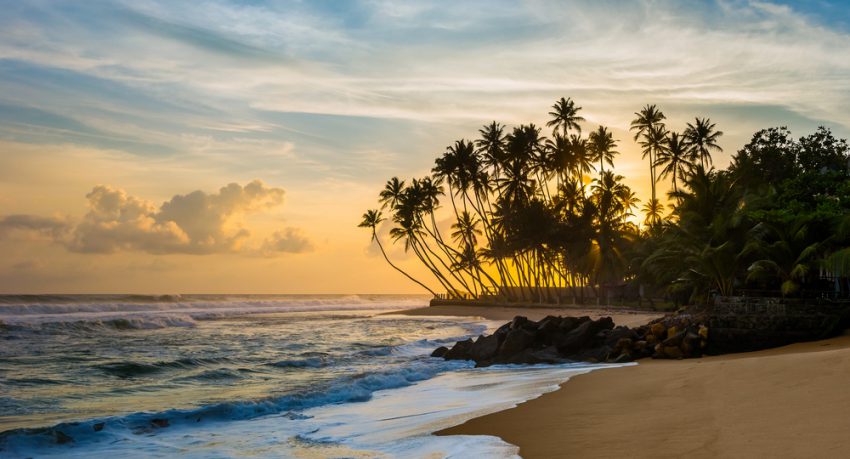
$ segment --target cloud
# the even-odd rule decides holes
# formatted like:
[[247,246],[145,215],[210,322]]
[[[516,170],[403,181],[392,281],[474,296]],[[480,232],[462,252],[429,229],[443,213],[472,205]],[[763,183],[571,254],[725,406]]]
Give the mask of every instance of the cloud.
[[125,191],[98,184],[87,196],[90,210],[83,220],[74,230],[67,247],[73,251],[87,253],[106,253],[134,250],[160,254],[165,253],[181,253],[200,254],[238,252],[250,232],[233,221],[237,216],[260,211],[283,204],[284,189],[265,186],[263,182],[256,180],[244,186],[234,183],[222,187],[217,193],[209,194],[199,190],[183,195],[176,195],[156,209],[153,203],[128,195]]
[[153,204],[129,195],[123,190],[99,184],[87,196],[90,210],[81,223],[75,227],[70,239],[65,243],[70,251],[86,253],[109,253],[128,250],[137,250],[155,253],[187,252],[196,245],[187,234],[175,221],[157,220],[157,213]]
[[[70,251],[80,253],[111,253],[129,251],[137,251],[155,254],[175,254],[251,253],[258,250],[245,245],[252,233],[242,225],[241,217],[270,209],[282,205],[285,191],[281,188],[270,187],[257,179],[243,186],[232,182],[214,193],[207,193],[199,190],[186,194],[177,194],[157,208],[152,202],[130,195],[126,191],[106,185],[95,186],[87,195],[89,211],[78,223],[72,224],[66,219],[24,215],[10,215],[0,219],[0,237],[18,233],[45,237],[63,245]],[[312,249],[312,243],[299,229],[290,227],[275,232],[262,243],[260,250],[267,255],[304,252]]]
[[7,237],[13,233],[17,233],[25,235],[32,235],[51,238],[61,238],[69,230],[70,226],[68,219],[56,217],[45,217],[22,214],[10,215],[0,218],[0,237]]
[[314,245],[303,233],[299,228],[288,227],[281,231],[274,232],[270,237],[265,240],[261,248],[261,252],[267,256],[273,256],[279,253],[302,253],[314,250]]

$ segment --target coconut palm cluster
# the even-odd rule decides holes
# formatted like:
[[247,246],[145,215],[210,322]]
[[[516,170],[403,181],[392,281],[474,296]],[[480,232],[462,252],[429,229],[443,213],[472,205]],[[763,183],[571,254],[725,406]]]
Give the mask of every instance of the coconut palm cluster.
[[[680,132],[669,130],[664,113],[654,104],[637,111],[630,127],[650,169],[651,195],[642,202],[614,168],[620,142],[607,127],[601,125],[583,135],[581,109],[571,98],[562,98],[553,105],[546,131],[530,123],[509,128],[495,121],[481,127],[475,140],[455,140],[437,160],[429,176],[403,180],[393,176],[379,193],[379,208],[366,211],[359,226],[371,229],[371,235],[387,262],[396,270],[435,296],[547,303],[582,302],[633,292],[638,296],[690,302],[739,289],[773,290],[784,295],[828,289],[839,293],[848,287],[845,274],[850,271],[850,253],[846,248],[850,235],[850,184],[847,173],[848,145],[825,128],[796,141],[784,127],[760,131],[734,156],[728,169],[715,170],[712,155],[722,151],[717,141],[723,134],[710,119],[697,117]],[[392,261],[381,238],[387,236],[417,258],[430,275],[419,279]],[[656,194],[656,185],[669,179],[671,186],[663,203]],[[805,188],[817,181],[816,194]]]

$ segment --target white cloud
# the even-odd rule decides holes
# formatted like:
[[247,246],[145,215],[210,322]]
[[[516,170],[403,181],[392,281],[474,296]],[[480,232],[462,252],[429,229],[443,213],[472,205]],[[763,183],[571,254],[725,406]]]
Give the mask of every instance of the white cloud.
[[[78,223],[72,224],[66,219],[28,215],[10,215],[0,219],[0,238],[19,234],[41,236],[63,245],[72,252],[85,253],[111,253],[129,251],[137,251],[155,254],[175,254],[252,253],[258,250],[245,245],[252,233],[243,225],[241,217],[248,214],[259,213],[280,206],[283,202],[284,192],[282,188],[270,187],[257,179],[243,186],[232,182],[215,193],[207,193],[199,190],[183,195],[175,195],[158,208],[149,201],[130,195],[124,190],[105,185],[97,185],[87,195],[89,211]],[[275,232],[262,244],[260,250],[268,256],[281,253],[294,253],[312,250],[313,244],[299,229],[290,227]]]
[[70,238],[66,243],[69,250],[84,253],[109,253],[130,250],[137,250],[155,253],[163,253],[187,251],[193,244],[186,232],[174,221],[157,221],[155,206],[151,203],[129,195],[123,190],[99,184],[87,196],[90,210],[81,223],[74,228]]
[[266,256],[273,256],[280,253],[304,253],[314,250],[314,245],[304,234],[300,229],[290,227],[280,231],[276,231],[268,238],[264,242],[261,248],[261,253]]

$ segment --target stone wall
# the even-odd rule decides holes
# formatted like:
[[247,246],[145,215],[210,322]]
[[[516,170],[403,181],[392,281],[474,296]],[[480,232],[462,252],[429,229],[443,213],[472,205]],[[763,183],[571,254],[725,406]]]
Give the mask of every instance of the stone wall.
[[717,297],[714,303],[707,311],[707,319],[710,332],[707,352],[716,354],[764,349],[804,341],[822,339],[840,334],[847,325],[850,308],[850,302],[812,299],[795,299],[752,297]]

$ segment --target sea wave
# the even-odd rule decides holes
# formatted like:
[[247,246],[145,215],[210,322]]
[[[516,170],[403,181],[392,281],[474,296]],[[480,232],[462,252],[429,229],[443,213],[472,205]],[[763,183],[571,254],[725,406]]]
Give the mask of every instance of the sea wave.
[[[114,435],[143,434],[167,426],[196,426],[200,423],[254,419],[263,416],[280,414],[297,416],[298,411],[325,405],[368,401],[376,391],[405,387],[431,378],[445,371],[471,367],[471,362],[448,361],[423,357],[406,366],[390,370],[368,373],[361,373],[335,379],[322,389],[259,400],[219,403],[194,409],[172,410],[156,413],[141,412],[128,415],[62,423],[52,427],[15,429],[0,433],[0,452],[61,442],[68,438],[79,444],[109,433]],[[230,372],[224,376],[217,371],[202,373],[200,377],[238,377],[238,373]],[[133,366],[120,367],[131,372],[151,370],[157,366]]]
[[187,314],[159,315],[133,314],[122,317],[92,317],[86,318],[72,315],[59,317],[55,316],[47,317],[3,317],[4,320],[0,320],[0,331],[38,331],[51,333],[76,332],[83,332],[96,331],[100,329],[129,330],[149,330],[170,327],[194,327],[198,325],[196,319]]
[[319,368],[327,365],[327,362],[322,357],[307,357],[309,358],[297,359],[286,359],[266,364],[269,366],[280,368]]
[[13,295],[0,297],[0,331],[18,329],[36,329],[48,331],[85,330],[98,328],[127,329],[153,329],[169,327],[195,327],[198,321],[223,319],[240,315],[335,311],[383,310],[419,307],[427,304],[427,298],[418,296],[375,295],[371,296],[351,295],[321,296],[298,295],[292,296],[217,296],[204,295],[188,296],[159,296],[143,297],[146,301],[134,301],[130,296],[102,296],[82,295],[78,297]]
[[157,373],[169,370],[182,370],[215,365],[231,363],[232,359],[224,358],[183,358],[174,360],[153,362],[115,361],[93,366],[97,369],[109,375],[116,376],[120,378],[129,378]]

